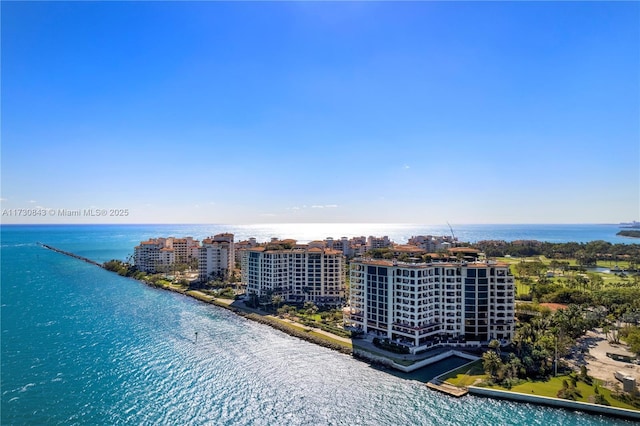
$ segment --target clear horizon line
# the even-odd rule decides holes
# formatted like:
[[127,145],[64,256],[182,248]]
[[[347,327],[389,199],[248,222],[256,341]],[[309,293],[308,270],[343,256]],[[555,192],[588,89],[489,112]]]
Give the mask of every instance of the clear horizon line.
[[[221,226],[259,226],[282,225],[389,225],[428,226],[443,226],[448,227],[450,223],[429,223],[407,222],[257,222],[249,223],[183,222],[147,222],[125,223],[112,222],[90,223],[68,223],[64,222],[56,223],[50,223],[39,222],[35,223],[0,223],[0,226],[42,226],[53,225],[76,226],[99,225],[115,225],[126,226],[149,225],[165,225],[178,226],[195,225],[206,226],[210,225]],[[509,222],[475,223],[462,223],[452,223],[457,226],[475,226],[480,225],[484,226],[507,225],[531,225],[535,226],[552,225],[619,225],[630,222],[539,222]]]

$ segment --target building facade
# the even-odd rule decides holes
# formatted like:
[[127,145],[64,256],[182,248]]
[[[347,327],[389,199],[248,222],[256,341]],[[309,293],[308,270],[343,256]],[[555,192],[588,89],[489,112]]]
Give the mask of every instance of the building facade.
[[162,261],[161,258],[161,251],[165,246],[166,239],[162,238],[156,238],[141,242],[138,246],[134,247],[134,262],[136,267],[141,271],[147,273],[155,273],[161,269],[165,261],[169,260],[170,255],[162,255]]
[[176,263],[189,263],[198,257],[198,250],[200,246],[199,241],[195,240],[191,237],[179,238],[170,237],[166,239],[166,247],[174,250],[174,258]]
[[242,268],[242,277],[247,289],[247,294],[262,297],[268,297],[274,295],[281,295],[286,302],[300,303],[311,301],[319,305],[325,305],[338,306],[345,302],[345,261],[342,252],[326,248],[319,244],[299,245],[289,242],[285,248],[281,247],[275,248],[273,242],[268,246],[243,249]]
[[409,347],[412,353],[442,344],[461,344],[476,345],[485,344],[494,339],[506,344],[512,339],[515,331],[514,314],[515,301],[513,276],[509,272],[508,265],[493,262],[453,263],[405,263],[389,260],[357,259],[351,262],[350,281],[350,324],[366,332],[373,332]]
[[451,236],[444,236],[420,235],[418,236],[413,236],[408,240],[408,244],[416,246],[428,252],[436,252],[442,250],[446,250],[452,247],[454,247],[458,240]]
[[367,251],[389,247],[392,245],[392,241],[386,236],[380,237],[372,236],[367,237],[366,247]]
[[198,273],[199,281],[204,282],[217,279],[226,279],[235,266],[235,258],[234,235],[229,233],[224,233],[207,238],[202,241],[202,245],[199,249],[198,262]]
[[177,263],[189,263],[198,258],[198,251],[200,246],[199,241],[189,237],[181,238],[169,237],[167,238],[152,238],[146,241],[142,241],[138,246],[134,247],[134,263],[139,270],[148,273],[167,272],[170,266]]

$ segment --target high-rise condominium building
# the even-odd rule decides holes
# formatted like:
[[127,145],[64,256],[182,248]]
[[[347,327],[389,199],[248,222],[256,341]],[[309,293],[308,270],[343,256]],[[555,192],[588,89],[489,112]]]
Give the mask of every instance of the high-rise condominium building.
[[373,332],[409,347],[412,353],[437,345],[448,343],[476,345],[483,344],[495,339],[503,343],[510,341],[514,334],[514,281],[507,265],[493,262],[425,263],[404,263],[390,260],[357,259],[351,262],[350,283],[350,323],[366,332]]
[[325,248],[323,244],[296,245],[294,241],[288,241],[286,245],[279,245],[275,241],[264,247],[258,247],[246,249],[243,254],[243,262],[242,277],[247,286],[247,294],[261,297],[273,295],[279,295],[289,302],[299,302],[312,301],[317,304],[338,306],[344,302],[345,292],[345,264],[343,253],[339,251]]
[[198,263],[199,281],[204,282],[211,280],[228,278],[229,274],[235,266],[234,234],[224,233],[207,238],[202,241],[202,245],[199,249]]
[[161,269],[161,265],[168,265],[168,261],[172,258],[173,251],[171,249],[171,255],[165,251],[161,254],[161,250],[165,248],[166,238],[156,238],[141,242],[138,246],[134,247],[134,263],[139,271],[150,273],[154,273]]

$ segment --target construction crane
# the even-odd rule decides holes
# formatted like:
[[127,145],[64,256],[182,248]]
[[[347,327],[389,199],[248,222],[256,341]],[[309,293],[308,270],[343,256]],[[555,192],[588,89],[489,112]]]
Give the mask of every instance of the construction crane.
[[448,221],[447,224],[449,226],[451,233],[452,237],[452,241],[455,241],[455,236],[452,228],[450,224],[449,223]]

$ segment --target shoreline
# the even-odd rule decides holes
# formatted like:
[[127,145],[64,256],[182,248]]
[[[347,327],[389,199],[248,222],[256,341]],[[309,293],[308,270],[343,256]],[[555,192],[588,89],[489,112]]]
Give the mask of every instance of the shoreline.
[[293,324],[287,324],[287,322],[279,319],[267,313],[263,313],[251,308],[234,305],[239,300],[216,298],[197,290],[191,290],[187,288],[175,286],[168,286],[156,285],[147,281],[138,279],[131,277],[123,277],[129,278],[153,288],[170,291],[176,293],[195,299],[201,302],[213,305],[227,310],[239,316],[252,321],[269,326],[293,337],[330,349],[335,350],[341,353],[351,355],[353,354],[353,348],[345,344],[341,345],[335,342],[344,339],[334,335],[323,338],[321,333],[331,334],[326,332],[301,325],[297,327]]

